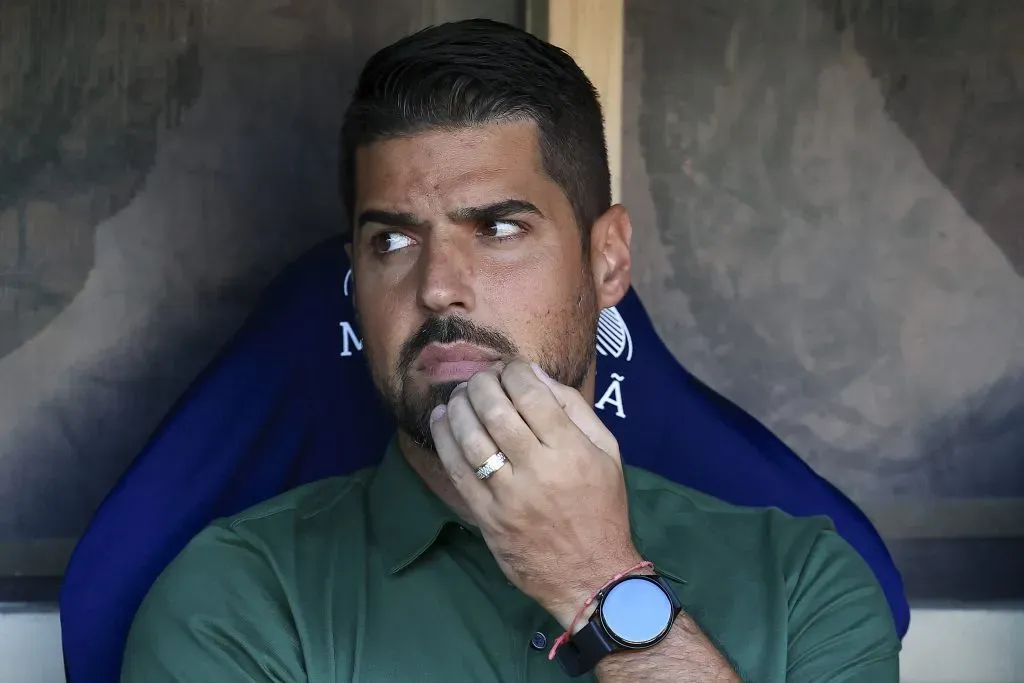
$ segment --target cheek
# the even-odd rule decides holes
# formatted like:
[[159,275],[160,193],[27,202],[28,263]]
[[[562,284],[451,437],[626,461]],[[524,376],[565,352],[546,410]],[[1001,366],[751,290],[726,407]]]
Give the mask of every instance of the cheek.
[[545,238],[543,243],[531,245],[521,257],[507,261],[487,261],[479,264],[478,272],[486,275],[487,289],[490,298],[512,309],[563,309],[567,299],[575,297],[581,283],[583,267],[578,239],[570,244],[551,238]]
[[364,352],[367,356],[373,373],[379,377],[389,373],[395,362],[402,344],[408,336],[402,331],[406,317],[389,305],[387,301],[375,296],[362,297],[357,295],[355,304],[359,314],[359,322],[364,348]]
[[488,308],[495,312],[502,328],[511,335],[523,354],[528,356],[549,355],[566,342],[566,335],[576,331],[579,310],[577,304],[583,283],[579,264],[568,267],[545,263],[533,268],[527,267],[504,273],[491,279],[489,286]]

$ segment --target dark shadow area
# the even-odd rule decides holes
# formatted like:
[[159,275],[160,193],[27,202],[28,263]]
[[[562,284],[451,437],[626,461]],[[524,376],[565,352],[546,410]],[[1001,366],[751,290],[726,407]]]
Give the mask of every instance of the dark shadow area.
[[339,0],[217,0],[17,0],[0,4],[0,542],[76,538],[98,505],[180,395],[238,327],[273,276],[306,249],[341,230],[344,219],[338,196],[337,141],[342,111],[359,68],[372,51],[426,25],[479,14],[522,23],[524,4],[513,0],[481,4],[467,0],[384,0],[370,4]]
[[57,604],[62,577],[27,577],[0,577],[0,604],[7,603],[32,603]]
[[1007,376],[990,389],[971,396],[960,409],[938,421],[922,432],[923,450],[931,455],[928,467],[932,479],[930,488],[934,495],[954,497],[1007,497],[1024,498],[1024,376]]
[[901,571],[909,601],[1013,602],[1024,600],[1024,539],[924,539],[888,542],[889,549]]
[[94,233],[96,225],[125,207],[138,190],[154,162],[160,130],[173,128],[198,95],[202,77],[195,37],[200,1],[131,3],[122,1],[92,3],[75,0],[20,0],[0,6],[0,38],[6,58],[0,61],[0,359],[44,328],[77,295],[94,263]]

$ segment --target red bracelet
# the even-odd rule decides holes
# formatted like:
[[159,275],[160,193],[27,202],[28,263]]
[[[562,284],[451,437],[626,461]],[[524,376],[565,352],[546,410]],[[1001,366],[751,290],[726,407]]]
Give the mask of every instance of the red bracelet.
[[649,561],[643,561],[616,575],[589,597],[573,618],[566,632],[559,636],[554,643],[548,657],[549,661],[553,660],[559,647],[563,645],[571,639],[577,623],[588,607],[611,585],[633,572],[654,567],[653,563]]

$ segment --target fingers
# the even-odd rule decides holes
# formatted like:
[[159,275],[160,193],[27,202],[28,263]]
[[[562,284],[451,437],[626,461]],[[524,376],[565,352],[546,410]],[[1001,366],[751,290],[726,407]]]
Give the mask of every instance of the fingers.
[[617,440],[600,419],[590,405],[578,391],[572,388],[561,384],[554,380],[538,365],[534,364],[532,368],[534,374],[549,390],[562,411],[574,425],[588,437],[591,442],[601,450],[621,463]]
[[567,436],[578,432],[552,392],[540,379],[530,365],[523,361],[514,361],[505,368],[500,379],[502,387],[514,408],[538,440],[550,447],[557,448]]
[[[526,447],[532,438],[555,450],[565,446],[581,432],[596,446],[615,460],[621,462],[617,441],[579,392],[552,379],[536,364],[531,366],[522,360],[517,360],[492,372],[482,373],[470,380],[470,399],[483,424],[498,444],[506,453],[520,445]],[[522,431],[523,422],[528,431]]]
[[[475,472],[488,458],[503,448],[494,441],[478,416],[477,407],[471,403],[468,386],[461,385],[452,392],[447,405],[447,418],[453,437],[469,467]],[[493,480],[511,474],[512,464],[511,460],[497,472],[492,475]]]
[[476,374],[469,381],[466,388],[469,401],[476,417],[497,446],[511,459],[513,454],[519,455],[531,452],[538,442],[538,436],[522,415],[503,386],[501,378],[511,366],[497,367]]
[[[490,486],[514,473],[515,466],[530,467],[536,464],[529,461],[540,445],[557,450],[570,447],[581,434],[602,451],[621,464],[616,440],[580,393],[553,380],[538,367],[517,359],[506,366],[498,366],[478,373],[452,393],[446,406],[440,407],[432,416],[431,429],[439,455],[455,484],[469,495],[481,495],[479,489],[492,493]],[[500,449],[510,461],[485,483],[475,479],[475,470]]]
[[461,496],[472,509],[479,509],[478,505],[486,504],[491,498],[491,494],[484,482],[477,479],[475,475],[475,466],[472,466],[462,451],[454,435],[446,406],[442,404],[435,408],[430,417],[430,428],[437,454],[449,476]]

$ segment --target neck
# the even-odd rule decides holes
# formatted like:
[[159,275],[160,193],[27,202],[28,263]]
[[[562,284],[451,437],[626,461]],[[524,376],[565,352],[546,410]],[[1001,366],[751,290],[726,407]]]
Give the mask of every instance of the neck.
[[436,453],[419,445],[404,431],[399,431],[399,445],[404,456],[412,468],[421,478],[430,490],[463,520],[476,527],[476,521],[470,509],[453,484]]

